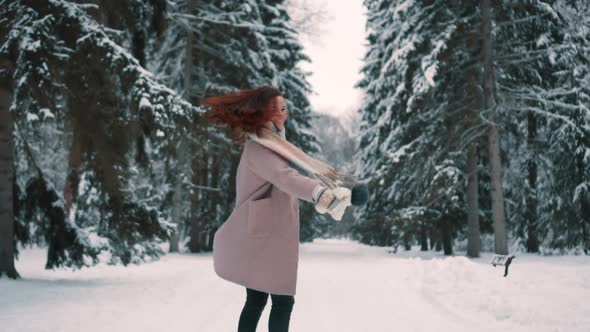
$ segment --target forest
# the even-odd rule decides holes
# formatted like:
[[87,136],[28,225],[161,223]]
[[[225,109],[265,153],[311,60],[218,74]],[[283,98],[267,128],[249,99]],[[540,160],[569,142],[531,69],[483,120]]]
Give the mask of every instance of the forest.
[[366,51],[357,85],[365,94],[357,111],[359,127],[349,132],[340,121],[313,111],[308,96],[314,91],[299,63],[311,60],[298,39],[306,23],[292,17],[292,1],[278,0],[208,1],[184,0],[111,1],[23,0],[0,0],[0,276],[19,278],[14,264],[20,249],[31,244],[47,247],[46,269],[91,267],[101,262],[126,265],[154,260],[166,254],[160,244],[169,243],[169,251],[211,252],[214,232],[230,215],[235,203],[235,173],[241,153],[226,131],[207,122],[200,101],[203,97],[269,84],[283,91],[290,113],[286,126],[287,139],[308,153],[324,157],[368,183],[370,197],[366,206],[350,209],[340,224],[314,212],[312,203],[301,202],[301,242],[323,237],[346,236],[365,244],[409,249],[414,245],[449,255],[462,250],[470,257],[478,257],[483,250],[502,254],[517,251],[545,254],[590,254],[590,3],[585,0],[485,0],[477,1],[407,0],[367,0]]
[[502,254],[512,251],[552,254],[590,254],[590,71],[590,3],[586,1],[485,0],[477,1],[366,1],[368,49],[364,58],[363,77],[357,84],[367,92],[359,111],[362,116],[359,148],[355,167],[357,174],[370,174],[370,198],[367,207],[355,212],[355,222],[351,230],[354,237],[364,243],[409,248],[416,243],[424,250],[442,250],[449,256],[457,246],[470,257],[477,257],[482,249]]

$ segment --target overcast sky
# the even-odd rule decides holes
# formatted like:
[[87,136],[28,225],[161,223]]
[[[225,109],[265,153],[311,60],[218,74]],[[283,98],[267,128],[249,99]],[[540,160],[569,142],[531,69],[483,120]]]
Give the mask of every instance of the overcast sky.
[[356,109],[360,102],[361,91],[353,87],[360,78],[360,71],[365,50],[365,9],[361,0],[317,0],[318,5],[323,3],[329,17],[321,25],[321,34],[314,41],[303,38],[304,52],[311,58],[312,63],[305,62],[300,65],[304,70],[313,72],[309,79],[315,92],[310,98],[313,111],[330,113],[336,115]]

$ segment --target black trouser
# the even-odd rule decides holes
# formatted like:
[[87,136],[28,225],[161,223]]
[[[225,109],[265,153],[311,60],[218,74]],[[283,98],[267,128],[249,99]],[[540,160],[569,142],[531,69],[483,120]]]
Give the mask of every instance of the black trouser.
[[[259,320],[262,312],[267,302],[269,293],[262,292],[254,289],[246,288],[247,296],[245,304],[241,313],[238,328],[238,332],[255,332]],[[294,296],[286,295],[270,294],[272,299],[272,305],[269,318],[268,327],[269,332],[288,332],[290,317],[294,302]]]

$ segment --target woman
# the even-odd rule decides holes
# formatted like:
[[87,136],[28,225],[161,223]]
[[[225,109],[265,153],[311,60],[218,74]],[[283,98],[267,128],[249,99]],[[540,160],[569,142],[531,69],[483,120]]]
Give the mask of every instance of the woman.
[[320,180],[301,175],[297,170],[291,167],[289,161],[270,149],[249,138],[246,132],[258,134],[265,127],[276,132],[284,138],[284,124],[289,115],[282,93],[275,88],[265,86],[204,99],[202,103],[213,110],[208,116],[211,121],[229,126],[235,143],[243,145],[242,155],[237,169],[236,192],[236,205],[233,212],[215,234],[213,245],[214,271],[223,279],[244,286],[246,290],[246,299],[238,324],[238,332],[255,331],[258,321],[270,295],[273,301],[268,324],[269,332],[286,332],[288,328],[296,290],[299,243],[299,198],[315,203],[318,211],[327,209],[336,200],[333,191],[322,184]]

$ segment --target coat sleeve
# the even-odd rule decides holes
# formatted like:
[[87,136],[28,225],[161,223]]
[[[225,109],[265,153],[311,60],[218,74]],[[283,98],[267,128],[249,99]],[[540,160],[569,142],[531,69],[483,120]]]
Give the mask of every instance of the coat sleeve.
[[274,151],[254,141],[249,141],[247,148],[250,149],[247,153],[245,160],[247,165],[255,174],[276,186],[281,190],[293,196],[313,203],[313,194],[316,187],[322,183],[320,180],[302,175],[295,169],[290,166],[288,160]]

